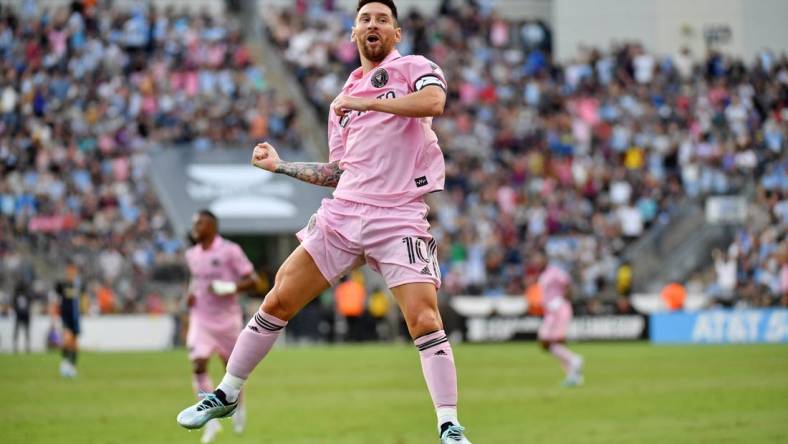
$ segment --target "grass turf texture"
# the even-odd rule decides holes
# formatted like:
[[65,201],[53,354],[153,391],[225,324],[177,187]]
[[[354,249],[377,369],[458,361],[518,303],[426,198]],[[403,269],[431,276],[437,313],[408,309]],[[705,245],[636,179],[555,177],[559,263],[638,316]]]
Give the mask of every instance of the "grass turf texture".
[[[586,386],[573,389],[560,388],[561,375],[557,363],[531,343],[455,346],[455,353],[460,375],[460,416],[474,443],[752,443],[783,442],[788,434],[788,357],[787,346],[739,346],[657,347],[646,344],[582,344],[572,347],[586,356]],[[247,389],[248,425],[244,436],[234,436],[229,419],[215,443],[248,443],[437,444],[433,410],[421,375],[417,350],[406,344],[277,349],[253,374]],[[0,443],[15,443],[167,443],[198,443],[202,432],[188,432],[175,424],[176,413],[192,401],[189,365],[184,351],[157,353],[82,353],[79,364],[80,376],[75,380],[62,380],[57,373],[59,355],[0,355],[0,390],[6,399],[0,413]],[[217,383],[222,373],[218,361],[212,361],[211,371]]]

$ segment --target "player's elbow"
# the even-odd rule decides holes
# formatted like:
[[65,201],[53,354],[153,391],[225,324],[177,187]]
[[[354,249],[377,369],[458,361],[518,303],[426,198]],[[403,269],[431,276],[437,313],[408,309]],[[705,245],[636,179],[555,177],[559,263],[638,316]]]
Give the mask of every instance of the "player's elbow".
[[445,94],[439,94],[433,102],[431,112],[431,117],[436,117],[440,116],[444,113],[445,105]]
[[444,107],[442,103],[436,101],[430,103],[423,109],[423,113],[418,117],[437,117],[442,115],[444,111]]
[[440,103],[436,103],[433,107],[431,111],[431,117],[436,117],[441,116],[444,112],[444,103],[441,101]]
[[444,111],[446,96],[442,89],[436,88],[428,88],[423,91],[429,90],[429,93],[427,94],[426,111],[426,117],[434,117],[441,116]]

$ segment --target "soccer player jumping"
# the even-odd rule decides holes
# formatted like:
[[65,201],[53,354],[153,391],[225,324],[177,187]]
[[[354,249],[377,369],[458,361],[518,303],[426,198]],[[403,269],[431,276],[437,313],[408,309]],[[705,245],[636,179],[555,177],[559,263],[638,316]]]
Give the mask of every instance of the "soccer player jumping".
[[270,350],[283,328],[300,309],[351,270],[365,263],[382,275],[398,303],[420,354],[423,373],[436,410],[441,444],[470,444],[457,418],[457,381],[453,354],[438,311],[437,292],[441,282],[435,242],[430,233],[424,194],[443,189],[445,170],[443,156],[431,126],[432,117],[442,115],[446,97],[446,82],[440,67],[421,56],[401,56],[394,47],[402,39],[395,4],[390,0],[360,0],[351,37],[360,51],[361,67],[352,72],[341,93],[332,103],[328,121],[329,163],[296,163],[281,160],[274,147],[267,143],[256,145],[251,163],[261,169],[290,176],[309,183],[336,188],[333,199],[326,199],[304,229],[297,234],[301,244],[288,258],[278,271],[273,289],[268,293],[260,309],[240,335],[228,363],[226,375],[215,392],[178,414],[178,423],[187,428],[199,428],[211,419],[228,416],[234,411],[241,388],[251,372]]

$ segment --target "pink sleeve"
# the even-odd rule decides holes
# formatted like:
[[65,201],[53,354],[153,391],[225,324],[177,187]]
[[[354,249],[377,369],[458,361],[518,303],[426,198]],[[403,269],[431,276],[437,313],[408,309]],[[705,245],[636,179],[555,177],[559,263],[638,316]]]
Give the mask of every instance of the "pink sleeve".
[[328,124],[328,134],[329,156],[329,162],[333,162],[341,160],[344,155],[344,143],[341,134],[339,123],[339,117],[335,115],[332,111],[329,111]]
[[443,71],[439,66],[422,56],[410,56],[406,67],[408,80],[410,88],[413,92],[419,91],[428,86],[434,85],[439,87],[446,91],[447,85]]
[[560,274],[559,274],[562,285],[566,288],[570,287],[571,285],[571,275],[567,272],[564,270],[560,270]]
[[255,270],[252,264],[246,256],[242,249],[236,243],[231,250],[231,256],[232,266],[238,276],[245,276],[252,273]]
[[193,248],[188,248],[190,249],[187,249],[184,255],[186,260],[187,267],[189,268],[189,273],[193,275],[194,271],[192,265]]

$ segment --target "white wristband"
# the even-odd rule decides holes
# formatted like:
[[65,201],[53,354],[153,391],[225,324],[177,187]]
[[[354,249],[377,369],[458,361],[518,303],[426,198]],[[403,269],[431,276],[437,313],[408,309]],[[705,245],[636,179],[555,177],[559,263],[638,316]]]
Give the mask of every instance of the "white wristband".
[[235,294],[237,291],[237,287],[234,282],[228,281],[215,280],[211,282],[211,291],[218,296],[225,296]]
[[560,309],[563,304],[563,300],[558,298],[553,298],[547,305],[546,307],[547,311],[553,312],[558,310],[559,309]]

